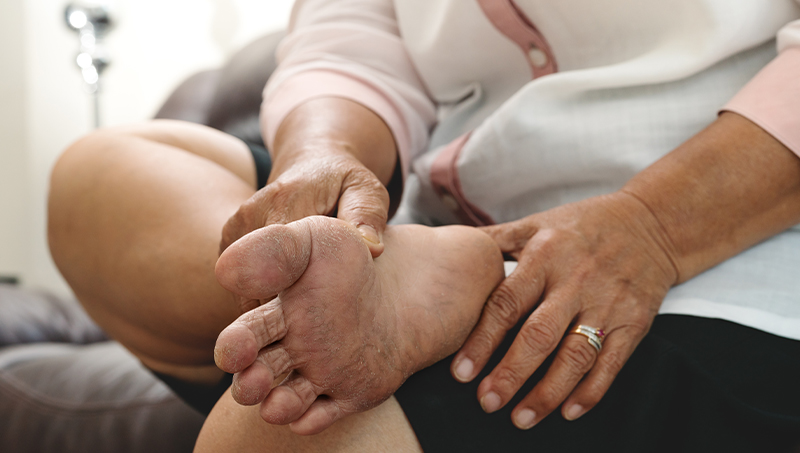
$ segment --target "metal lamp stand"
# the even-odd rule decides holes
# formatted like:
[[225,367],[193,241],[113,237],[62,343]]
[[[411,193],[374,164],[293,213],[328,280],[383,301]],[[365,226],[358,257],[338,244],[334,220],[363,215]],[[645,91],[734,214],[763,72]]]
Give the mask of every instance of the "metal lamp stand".
[[114,25],[107,5],[93,3],[93,4],[72,3],[66,6],[64,14],[65,21],[68,27],[77,32],[80,46],[75,61],[81,72],[86,90],[92,96],[94,123],[94,128],[99,128],[101,124],[100,99],[102,74],[111,62],[102,40]]

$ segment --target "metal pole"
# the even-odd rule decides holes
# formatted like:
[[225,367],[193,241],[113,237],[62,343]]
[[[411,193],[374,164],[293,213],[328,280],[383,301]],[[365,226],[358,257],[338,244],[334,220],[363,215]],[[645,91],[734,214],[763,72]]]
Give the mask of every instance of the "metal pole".
[[76,57],[77,65],[81,71],[85,86],[92,99],[93,117],[94,127],[98,129],[101,125],[100,97],[101,75],[110,62],[103,44],[102,39],[111,28],[113,24],[108,6],[92,2],[91,4],[75,3],[69,4],[65,10],[65,19],[67,26],[78,33],[80,49]]
[[96,129],[101,127],[100,103],[99,86],[92,95],[93,100],[94,120],[94,128]]

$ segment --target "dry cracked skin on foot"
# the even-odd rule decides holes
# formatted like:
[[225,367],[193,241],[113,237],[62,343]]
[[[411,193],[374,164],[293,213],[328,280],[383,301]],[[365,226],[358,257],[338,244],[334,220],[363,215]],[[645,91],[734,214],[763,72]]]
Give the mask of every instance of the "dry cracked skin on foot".
[[217,263],[217,277],[222,286],[241,297],[270,301],[242,315],[219,335],[214,357],[221,369],[235,374],[232,394],[238,403],[248,405],[261,404],[261,417],[272,424],[289,424],[298,435],[318,433],[346,415],[371,409],[387,399],[410,375],[456,351],[476,323],[486,298],[503,277],[502,255],[492,240],[474,227],[452,226],[433,228],[416,225],[389,226],[384,234],[385,252],[374,261],[357,230],[348,223],[333,218],[317,216],[284,225],[272,225],[250,233],[226,249]]

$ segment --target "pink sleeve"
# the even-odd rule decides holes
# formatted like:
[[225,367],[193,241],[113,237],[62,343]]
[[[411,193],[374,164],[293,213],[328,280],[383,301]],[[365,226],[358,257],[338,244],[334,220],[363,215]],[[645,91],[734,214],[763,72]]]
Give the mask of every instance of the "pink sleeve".
[[739,92],[723,109],[742,115],[757,124],[781,142],[800,157],[800,21],[796,21],[782,29],[778,39],[779,55]]
[[404,175],[408,172],[411,160],[427,148],[428,134],[436,119],[436,108],[414,68],[399,34],[392,0],[297,0],[293,11],[288,35],[281,44],[278,51],[279,66],[265,89],[261,118],[262,133],[268,148],[272,147],[276,131],[283,120],[294,108],[311,99],[322,97],[341,97],[360,103],[380,116],[391,130],[395,139]]

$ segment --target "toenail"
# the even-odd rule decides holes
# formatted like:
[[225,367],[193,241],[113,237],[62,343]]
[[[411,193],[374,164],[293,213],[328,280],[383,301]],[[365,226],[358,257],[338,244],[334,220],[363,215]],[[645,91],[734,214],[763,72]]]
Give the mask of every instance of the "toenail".
[[459,381],[464,382],[468,382],[472,375],[474,368],[474,363],[470,359],[465,357],[458,363],[455,369],[455,376]]
[[519,411],[516,415],[514,419],[514,423],[518,428],[523,429],[529,429],[535,425],[535,421],[536,415],[534,411],[526,408]]
[[497,394],[493,392],[489,392],[480,399],[480,403],[485,412],[490,413],[497,411],[501,405],[501,399]]

